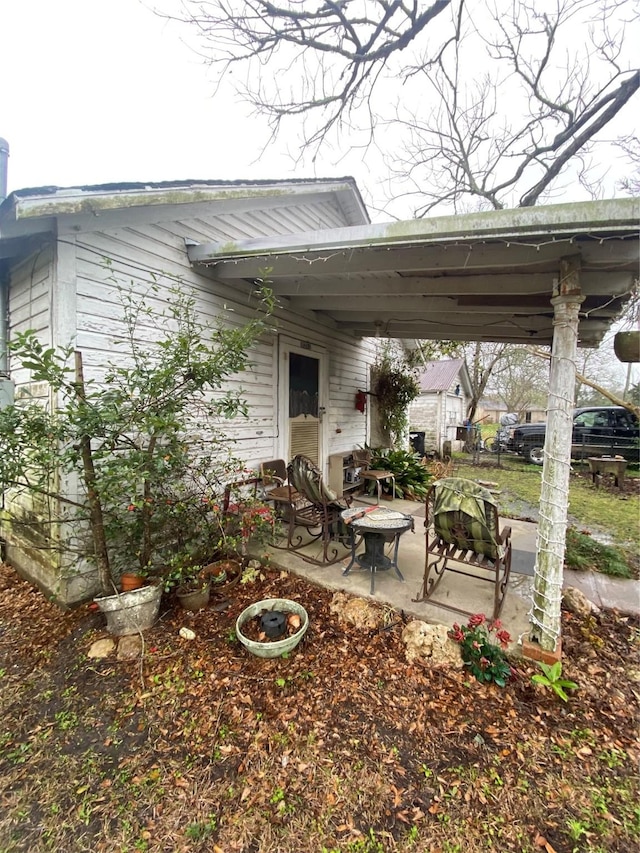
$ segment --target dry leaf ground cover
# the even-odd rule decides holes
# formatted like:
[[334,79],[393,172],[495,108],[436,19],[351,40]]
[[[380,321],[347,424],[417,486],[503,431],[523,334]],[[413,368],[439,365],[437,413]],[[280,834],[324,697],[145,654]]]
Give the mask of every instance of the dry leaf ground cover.
[[[168,604],[158,625],[146,634],[143,658],[132,661],[87,658],[92,642],[103,635],[101,617],[84,608],[65,615],[6,567],[0,568],[0,672],[2,721],[0,725],[0,851],[13,851],[230,851],[265,853],[272,851],[370,853],[381,851],[558,851],[636,851],[639,827],[637,716],[640,672],[637,622],[609,612],[586,621],[564,614],[564,675],[581,685],[566,705],[529,679],[534,669],[519,662],[506,689],[479,685],[463,672],[407,663],[401,638],[403,615],[388,611],[383,626],[368,630],[340,623],[330,608],[331,593],[293,576],[272,572],[250,584],[235,586],[228,610],[207,609],[191,618]],[[233,638],[235,618],[247,604],[270,596],[291,598],[305,604],[311,627],[299,647],[286,659],[266,660],[253,657]],[[185,623],[196,632],[196,640],[182,640],[177,633]]]

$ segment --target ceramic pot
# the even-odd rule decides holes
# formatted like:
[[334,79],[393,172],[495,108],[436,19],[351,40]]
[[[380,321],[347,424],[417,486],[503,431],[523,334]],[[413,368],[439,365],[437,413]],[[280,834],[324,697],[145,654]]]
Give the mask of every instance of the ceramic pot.
[[149,584],[134,590],[96,598],[95,602],[99,608],[105,615],[108,630],[112,635],[119,636],[138,633],[152,627],[158,615],[163,587],[159,584]]
[[206,582],[197,588],[187,588],[185,587],[176,589],[176,596],[182,608],[191,611],[197,611],[204,608],[208,605],[210,596],[210,583]]
[[242,574],[242,565],[239,561],[231,559],[223,559],[205,566],[203,572],[203,576],[210,578],[215,591],[220,587],[225,592],[237,584]]
[[627,331],[617,333],[614,337],[614,351],[619,361],[627,363],[635,362],[636,363],[640,361],[640,331]]
[[[308,615],[303,606],[291,600],[283,599],[266,599],[249,606],[238,616],[236,623],[236,635],[240,642],[254,655],[263,658],[274,658],[290,651],[296,647],[308,629],[309,623]],[[251,640],[242,633],[242,628],[247,622],[264,611],[277,611],[285,614],[294,613],[301,617],[301,625],[296,633],[279,640],[275,640],[268,642],[259,642]]]

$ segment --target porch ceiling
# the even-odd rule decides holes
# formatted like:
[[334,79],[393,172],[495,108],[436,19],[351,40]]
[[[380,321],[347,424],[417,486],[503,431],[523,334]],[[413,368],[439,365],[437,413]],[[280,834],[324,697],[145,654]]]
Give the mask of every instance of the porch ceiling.
[[296,312],[314,312],[338,327],[357,336],[379,336],[395,338],[496,341],[551,345],[553,332],[553,309],[549,301],[558,287],[561,259],[579,256],[581,289],[584,296],[578,340],[581,346],[596,346],[627,303],[639,269],[640,199],[621,199],[615,200],[512,210],[354,227],[242,241],[234,244],[188,244],[191,263],[208,266],[215,278],[234,285],[268,279],[281,303]]

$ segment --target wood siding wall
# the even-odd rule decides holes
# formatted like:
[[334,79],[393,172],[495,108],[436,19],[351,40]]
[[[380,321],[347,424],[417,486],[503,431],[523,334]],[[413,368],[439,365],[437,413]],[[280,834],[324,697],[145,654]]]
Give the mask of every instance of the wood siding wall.
[[[184,240],[221,241],[343,226],[346,218],[337,204],[294,198],[290,204],[266,205],[264,209],[250,209],[242,203],[230,213],[213,215],[213,205],[189,204],[172,207],[173,219],[163,207],[110,211],[95,215],[64,216],[58,220],[58,242],[12,269],[10,300],[10,335],[33,327],[44,344],[73,345],[82,351],[86,379],[103,380],[108,364],[124,351],[125,326],[118,288],[134,288],[159,313],[165,308],[172,287],[193,287],[201,320],[213,323],[221,320],[232,325],[243,324],[254,315],[258,302],[248,283],[229,285],[216,281],[209,271],[190,267]],[[251,354],[251,368],[230,381],[231,388],[242,389],[249,406],[249,416],[222,424],[235,445],[234,453],[256,469],[260,462],[279,457],[278,391],[279,339],[299,340],[327,353],[328,408],[325,417],[325,468],[332,453],[350,450],[365,443],[367,417],[355,410],[355,391],[367,386],[369,366],[374,356],[373,341],[356,341],[330,327],[317,314],[294,314],[282,305],[272,319],[273,331],[263,336]],[[66,605],[86,598],[95,592],[95,572],[87,560],[60,558],[45,549],[39,539],[47,521],[45,512],[30,515],[31,533],[15,538],[10,555],[15,566]],[[18,388],[27,388],[51,405],[45,389],[32,386],[28,372],[12,369]],[[157,323],[149,319],[139,325],[139,341],[151,343],[158,339]],[[69,496],[77,494],[77,482],[71,476],[62,487]]]
[[[53,245],[49,244],[11,269],[9,292],[9,340],[18,332],[34,330],[43,344],[52,344],[52,320],[53,268],[54,250]],[[17,395],[27,390],[32,396],[39,397],[46,396],[44,389],[30,382],[30,372],[22,369],[17,369],[10,359],[9,364]]]
[[[196,291],[198,309],[203,321],[214,322],[223,316],[230,325],[243,324],[253,315],[258,302],[246,286],[230,286],[217,281],[206,271],[192,268],[186,256],[185,239],[207,242],[228,240],[344,225],[344,221],[337,206],[293,205],[276,209],[206,217],[203,212],[197,217],[152,224],[139,221],[125,227],[85,231],[75,223],[74,237],[77,247],[77,345],[83,352],[87,377],[102,379],[108,360],[114,357],[114,338],[123,337],[124,328],[117,286],[133,286],[138,293],[147,292],[155,276],[160,287],[158,294],[148,296],[151,305],[160,311],[171,287],[185,285]],[[322,324],[316,315],[295,315],[283,306],[276,311],[273,334],[265,335],[251,354],[251,368],[231,381],[232,388],[242,388],[250,406],[249,417],[223,424],[226,432],[236,441],[236,453],[252,466],[277,456],[278,438],[278,342],[279,335],[325,348],[328,354],[329,404],[325,417],[326,455],[362,445],[366,438],[366,417],[355,410],[355,392],[365,386],[374,350],[372,341],[357,341]],[[141,328],[141,340],[151,342],[157,337],[157,328],[150,322]]]
[[425,431],[425,450],[435,449],[441,452],[444,440],[451,440],[453,449],[461,449],[463,442],[456,442],[456,426],[462,424],[465,416],[467,401],[463,395],[455,395],[454,390],[459,381],[455,381],[447,392],[427,392],[420,395],[410,406],[410,422],[412,431]]

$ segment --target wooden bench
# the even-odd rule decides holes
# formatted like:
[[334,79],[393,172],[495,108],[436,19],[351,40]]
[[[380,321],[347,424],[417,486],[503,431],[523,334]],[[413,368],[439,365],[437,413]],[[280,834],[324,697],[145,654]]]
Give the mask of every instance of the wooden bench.
[[611,474],[614,476],[614,480],[616,487],[621,488],[624,481],[625,472],[628,462],[624,459],[616,457],[588,457],[588,462],[593,483],[598,485],[598,475]]

